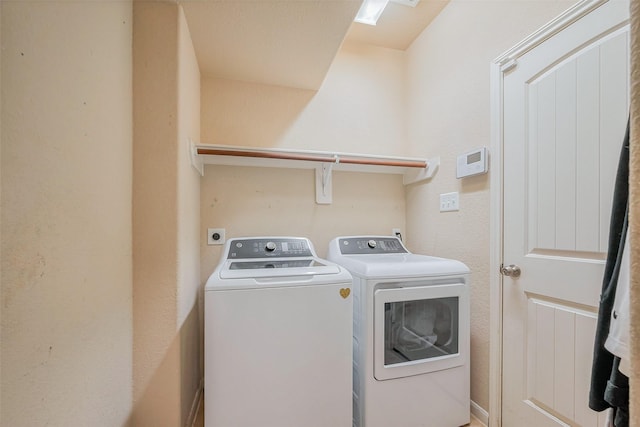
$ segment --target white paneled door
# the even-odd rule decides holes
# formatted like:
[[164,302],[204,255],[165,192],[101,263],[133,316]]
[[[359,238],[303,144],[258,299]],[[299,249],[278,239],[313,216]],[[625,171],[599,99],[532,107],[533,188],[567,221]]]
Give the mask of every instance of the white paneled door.
[[628,1],[612,0],[606,2],[592,2],[587,12],[566,21],[562,28],[517,58],[503,77],[503,263],[520,267],[521,276],[503,276],[503,346],[502,425],[506,427],[585,426],[604,426],[603,416],[588,409],[588,396],[594,335],[606,250],[613,188],[618,159],[627,122],[629,100]]

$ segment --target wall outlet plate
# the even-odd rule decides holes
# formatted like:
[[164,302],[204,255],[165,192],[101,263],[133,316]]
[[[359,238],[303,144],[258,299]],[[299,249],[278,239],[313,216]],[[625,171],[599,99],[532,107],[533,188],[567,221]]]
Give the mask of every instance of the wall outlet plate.
[[226,240],[225,237],[225,228],[207,228],[207,245],[220,245],[224,244]]
[[402,242],[402,236],[400,228],[392,228],[392,235],[398,237]]

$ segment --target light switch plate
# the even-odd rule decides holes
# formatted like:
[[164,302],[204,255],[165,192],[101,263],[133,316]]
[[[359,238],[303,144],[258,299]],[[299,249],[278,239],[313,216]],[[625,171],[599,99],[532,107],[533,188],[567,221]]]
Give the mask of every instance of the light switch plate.
[[440,212],[459,211],[459,193],[457,192],[448,193],[440,194]]

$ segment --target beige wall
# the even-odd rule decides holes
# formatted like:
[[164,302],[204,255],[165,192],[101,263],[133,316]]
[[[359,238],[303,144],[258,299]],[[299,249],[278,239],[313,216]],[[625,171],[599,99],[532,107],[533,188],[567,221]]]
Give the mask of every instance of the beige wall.
[[[317,92],[210,78],[202,79],[202,143],[322,150],[374,154],[402,155],[405,150],[406,133],[404,95],[405,60],[403,52],[381,48],[347,45],[339,52],[321,88]],[[225,227],[228,237],[259,235],[297,235],[310,237],[321,257],[325,255],[328,242],[335,236],[355,233],[370,234],[390,234],[393,227],[405,228],[404,188],[400,176],[363,173],[333,173],[333,204],[318,206],[315,202],[315,176],[313,170],[223,167],[210,165],[206,167],[201,189],[201,251],[202,281],[206,279],[217,263],[221,247],[206,245],[206,227]]]
[[[427,185],[410,186],[407,191],[407,243],[416,252],[460,259],[472,269],[471,309],[471,399],[487,411],[489,403],[489,175],[459,180],[455,178],[456,157],[468,150],[490,145],[490,92],[489,65],[493,59],[572,5],[574,1],[554,0],[480,1],[453,0],[417,39],[408,50],[408,131],[411,155],[440,156],[442,163],[436,177]],[[439,213],[439,194],[453,191],[460,191],[460,211]]]
[[177,258],[178,277],[177,282],[177,323],[180,327],[181,357],[180,367],[181,383],[181,425],[185,426],[192,421],[202,386],[203,368],[203,341],[202,314],[199,303],[200,283],[200,175],[191,165],[190,140],[198,141],[200,137],[200,73],[189,31],[182,8],[180,8],[178,24],[178,105],[177,166],[178,192],[177,227],[176,232],[178,237]]
[[131,157],[132,135],[131,102],[131,65],[132,15],[130,2],[0,2],[1,6],[2,72],[2,131],[2,201],[1,224],[2,241],[1,426],[128,426],[132,398],[131,213]]
[[[224,227],[228,237],[271,235],[288,235],[308,237],[313,243],[318,254],[324,258],[330,240],[338,235],[359,234],[390,234],[393,227],[404,228],[405,207],[402,180],[401,176],[338,172],[333,174],[333,203],[329,205],[319,205],[315,203],[314,170],[307,170],[214,166],[207,166],[202,183],[201,202],[202,236],[206,236],[206,227]],[[202,281],[206,280],[217,264],[221,251],[221,246],[207,246],[203,237],[201,251],[202,261]]]
[[199,138],[199,71],[183,13],[179,4],[164,2],[134,2],[133,66],[134,90],[133,266],[134,348],[133,356],[134,400],[134,426],[177,426],[187,425],[201,380],[201,356],[200,316],[197,301],[199,285],[199,204],[199,176],[189,165],[188,138]]
[[[2,214],[3,210],[2,205],[2,147],[2,113],[3,109],[2,98],[2,55],[0,49],[0,342],[2,338],[2,307],[4,304],[2,298],[3,281],[2,280],[2,222]],[[2,421],[2,386],[1,382],[2,376],[2,354],[1,343],[0,345],[0,424]],[[0,3],[0,48],[1,50],[3,45],[2,42],[2,6]]]
[[405,70],[404,52],[389,49],[345,44],[339,51],[320,90],[313,91],[210,78],[202,78],[202,143],[215,144],[356,152],[375,154],[401,155],[405,152],[406,130],[405,104],[404,100]]
[[134,116],[133,181],[133,294],[134,313],[133,372],[134,425],[180,425],[180,381],[179,374],[180,344],[177,338],[176,308],[177,246],[176,226],[177,222],[177,171],[176,166],[177,138],[177,7],[168,3],[134,2],[133,60]]

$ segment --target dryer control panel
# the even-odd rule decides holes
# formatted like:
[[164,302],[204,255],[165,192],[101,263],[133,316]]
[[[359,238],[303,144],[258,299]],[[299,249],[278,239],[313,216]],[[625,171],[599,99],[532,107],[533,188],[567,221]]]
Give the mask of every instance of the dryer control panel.
[[339,245],[341,253],[346,255],[361,254],[378,254],[401,253],[408,253],[398,238],[394,237],[366,236],[361,237],[352,237],[339,239]]

